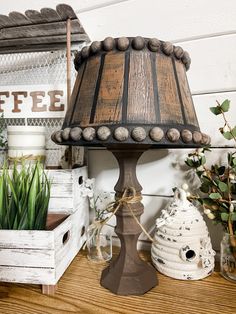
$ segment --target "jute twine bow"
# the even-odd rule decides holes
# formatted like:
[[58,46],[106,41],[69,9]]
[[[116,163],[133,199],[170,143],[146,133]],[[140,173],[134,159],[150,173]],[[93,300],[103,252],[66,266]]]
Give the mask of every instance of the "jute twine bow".
[[126,188],[123,193],[121,198],[116,197],[118,198],[113,202],[109,203],[106,209],[107,212],[111,213],[111,215],[101,220],[95,221],[91,224],[89,225],[88,230],[88,231],[92,231],[91,234],[84,244],[83,248],[84,250],[92,238],[96,235],[99,237],[100,232],[103,227],[116,213],[120,208],[122,206],[124,206],[128,208],[132,216],[136,222],[140,227],[145,234],[150,240],[151,242],[155,241],[153,239],[139,221],[137,217],[135,215],[131,206],[129,205],[134,204],[139,202],[142,200],[142,196],[136,193],[136,190],[132,187],[128,188]]
[[21,157],[8,157],[8,159],[10,162],[14,162],[21,163],[23,161],[43,161],[41,162],[45,161],[46,157],[43,155],[37,155],[35,156],[31,154],[29,155],[25,155]]

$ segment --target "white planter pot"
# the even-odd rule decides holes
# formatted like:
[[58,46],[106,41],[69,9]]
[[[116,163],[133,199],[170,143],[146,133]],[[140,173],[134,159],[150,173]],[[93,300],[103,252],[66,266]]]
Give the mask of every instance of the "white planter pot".
[[39,157],[44,158],[46,154],[45,145],[45,137],[46,131],[45,127],[37,126],[7,126],[8,148],[8,156],[11,158],[20,158],[28,156],[36,157],[41,156]]

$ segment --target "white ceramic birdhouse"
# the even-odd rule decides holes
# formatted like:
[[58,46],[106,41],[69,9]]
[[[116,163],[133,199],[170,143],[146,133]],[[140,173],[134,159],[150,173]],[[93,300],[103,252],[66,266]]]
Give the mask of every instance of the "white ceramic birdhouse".
[[201,279],[211,274],[214,269],[214,257],[215,253],[212,248],[211,242],[206,224],[201,214],[195,206],[187,200],[185,191],[181,189],[176,189],[174,199],[168,207],[161,212],[161,217],[156,220],[156,230],[151,250],[152,260],[158,271],[172,278],[186,280],[194,280]]

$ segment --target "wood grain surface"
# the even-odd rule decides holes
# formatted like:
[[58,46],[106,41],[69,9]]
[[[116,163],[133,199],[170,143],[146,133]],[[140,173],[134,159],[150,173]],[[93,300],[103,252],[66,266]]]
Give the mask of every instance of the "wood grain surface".
[[56,10],[49,8],[43,8],[39,11],[35,10],[27,10],[25,14],[15,11],[10,12],[9,15],[0,14],[0,53],[8,53],[18,51],[41,51],[43,43],[45,45],[44,50],[48,49],[47,45],[51,46],[51,49],[56,49],[63,44],[65,48],[66,39],[67,19],[70,19],[71,27],[71,42],[76,43],[84,41],[85,36],[86,37],[85,41],[90,41],[75,13],[69,5],[63,4],[59,4],[56,8]]
[[[44,314],[83,313],[87,314],[92,313],[100,314],[121,313],[125,313],[129,314],[138,313],[143,314],[147,313],[170,314],[213,314],[217,313],[224,314],[231,314],[236,313],[236,293],[235,284],[225,280],[218,272],[214,272],[211,276],[203,280],[195,281],[181,281],[172,279],[159,274],[158,273],[159,285],[149,292],[142,296],[120,296],[114,295],[99,285],[101,271],[105,265],[101,264],[92,263],[87,260],[85,251],[76,257],[63,276],[59,283],[57,293],[53,296],[47,296],[41,294],[40,286],[17,284],[0,284],[0,314]],[[151,260],[147,253],[140,253],[145,260]]]
[[177,123],[182,124],[184,123],[181,110],[180,101],[177,88],[176,81],[174,75],[172,60],[168,57],[164,55],[157,55],[157,61],[156,65],[157,69],[157,81],[160,104],[161,122],[164,123]]
[[110,121],[121,122],[122,104],[123,85],[124,71],[124,54],[111,54],[106,56],[106,62],[104,66],[98,97],[96,110],[94,122],[97,124],[102,123],[109,123]]
[[131,123],[133,122],[148,123],[156,123],[156,114],[153,101],[154,97],[152,75],[151,66],[150,53],[142,53],[135,51],[131,52],[130,62],[129,81],[128,104],[127,117],[127,121]]

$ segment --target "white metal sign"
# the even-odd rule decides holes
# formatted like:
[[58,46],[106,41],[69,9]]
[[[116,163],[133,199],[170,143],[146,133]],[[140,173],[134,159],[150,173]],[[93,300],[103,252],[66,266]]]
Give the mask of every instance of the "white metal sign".
[[52,84],[50,85],[29,85],[7,86],[0,86],[0,113],[3,113],[4,117],[5,118],[57,118],[64,117],[66,110],[66,84]]

